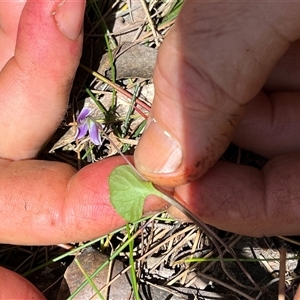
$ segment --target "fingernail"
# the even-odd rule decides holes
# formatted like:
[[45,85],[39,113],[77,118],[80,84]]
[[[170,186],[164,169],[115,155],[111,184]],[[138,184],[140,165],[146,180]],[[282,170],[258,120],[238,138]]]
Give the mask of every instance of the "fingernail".
[[181,165],[182,159],[182,150],[180,145],[168,132],[164,131],[153,118],[143,135],[138,145],[134,155],[135,163],[139,170],[145,173],[171,173],[177,170],[177,168]]
[[77,40],[80,35],[82,30],[82,26],[84,15],[85,5],[85,1],[81,0],[64,0],[56,5],[54,9],[53,14],[56,20],[58,27],[63,34],[72,40]]

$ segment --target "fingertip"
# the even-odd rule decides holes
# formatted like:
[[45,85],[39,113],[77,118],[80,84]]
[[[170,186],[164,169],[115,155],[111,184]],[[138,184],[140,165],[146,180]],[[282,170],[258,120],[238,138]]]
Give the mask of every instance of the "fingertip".
[[68,39],[74,40],[78,39],[82,31],[82,26],[84,14],[85,6],[85,0],[81,0],[73,1],[67,0],[61,2],[57,4],[55,12],[53,14],[57,22],[57,24],[61,32],[65,34]]
[[182,163],[183,155],[181,146],[173,136],[161,127],[159,123],[154,119],[152,119],[139,142],[136,150],[134,154],[134,162],[139,172],[149,180],[160,185],[165,185],[166,181],[169,183],[166,185],[173,185],[169,178],[171,174],[172,178]]
[[[67,8],[69,13],[75,11],[69,7],[70,3],[64,0],[62,6],[54,1],[28,1],[25,5],[20,18],[15,56],[19,64],[24,69],[31,70],[33,66],[36,71],[42,68],[46,75],[48,73],[52,74],[50,81],[55,74],[58,78],[62,74],[65,76],[67,72],[73,75],[69,68],[73,68],[78,66],[78,61],[81,54],[81,48],[82,38],[78,38],[79,34],[81,30],[84,11],[84,0],[76,1],[76,15],[71,19],[65,12]],[[68,35],[72,36],[72,40]]]
[[40,291],[32,284],[23,277],[16,273],[2,267],[0,267],[0,298],[3,299],[46,299]]

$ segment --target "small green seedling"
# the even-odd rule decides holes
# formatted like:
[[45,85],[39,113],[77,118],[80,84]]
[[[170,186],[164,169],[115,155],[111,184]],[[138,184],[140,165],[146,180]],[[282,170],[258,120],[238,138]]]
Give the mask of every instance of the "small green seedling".
[[155,195],[159,197],[165,198],[165,195],[156,189],[151,182],[143,180],[131,166],[127,165],[123,165],[114,169],[110,175],[108,181],[109,179],[110,200],[113,206],[120,216],[122,216],[126,221],[131,222],[136,221],[142,217],[143,211],[144,202],[148,195]]
[[[227,276],[234,282],[241,285],[227,270],[224,261],[222,251],[218,243],[219,243],[230,253],[241,269],[247,276],[247,272],[237,257],[234,251],[217,235],[214,232],[209,226],[202,222],[200,218],[188,209],[173,197],[164,194],[155,188],[152,183],[144,180],[138,175],[133,166],[126,165],[122,165],[113,170],[109,178],[110,200],[113,206],[119,214],[128,222],[134,222],[142,217],[144,201],[150,194],[159,196],[182,211],[184,213],[199,226],[201,227],[214,244],[221,258],[220,261],[222,267]],[[258,286],[249,275],[248,278],[253,284],[254,286]]]

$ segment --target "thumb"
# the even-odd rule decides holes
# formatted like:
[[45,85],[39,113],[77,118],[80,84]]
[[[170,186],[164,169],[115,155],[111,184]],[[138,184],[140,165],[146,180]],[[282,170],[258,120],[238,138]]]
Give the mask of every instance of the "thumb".
[[165,40],[160,50],[154,76],[156,93],[146,130],[135,152],[135,163],[139,171],[150,180],[158,184],[174,186],[195,180],[206,172],[222,154],[230,142],[235,128],[243,114],[245,104],[258,93],[275,64],[288,48],[291,42],[300,36],[300,5],[296,3],[283,3],[215,2],[211,3],[186,0],[175,24]]
[[[81,53],[83,35],[82,30],[82,25],[85,7],[85,0],[67,0],[63,1],[41,0],[27,0],[20,16],[16,13],[15,17],[20,18],[14,55],[4,66],[0,74],[0,103],[1,107],[0,114],[0,127],[6,129],[0,131],[0,157],[15,160],[31,158],[35,156],[55,131],[65,115],[70,91],[75,72],[78,66]],[[5,15],[1,13],[4,25],[10,25]],[[7,10],[11,10],[13,6],[7,6]]]

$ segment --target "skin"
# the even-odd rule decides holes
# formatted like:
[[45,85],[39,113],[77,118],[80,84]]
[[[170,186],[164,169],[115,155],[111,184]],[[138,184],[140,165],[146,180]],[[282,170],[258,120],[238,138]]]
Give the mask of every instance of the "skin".
[[[152,122],[143,136],[135,153],[135,163],[140,173],[157,184],[175,186],[175,193],[179,199],[199,216],[204,222],[226,230],[252,236],[285,235],[298,234],[300,213],[299,200],[298,173],[300,139],[298,134],[299,122],[299,63],[296,58],[299,52],[300,21],[297,16],[300,9],[299,3],[235,3],[223,1],[219,4],[206,2],[186,1],[177,22],[161,47],[155,72],[155,81],[156,93],[150,116],[157,121]],[[230,141],[271,159],[261,171],[245,166],[216,162],[228,145]],[[174,172],[162,172],[163,158],[171,154],[165,150],[173,145],[161,131],[165,131],[181,145],[183,154],[173,160]],[[289,21],[284,21],[289,16]]]
[[[296,3],[193,2],[187,0],[175,25],[161,47],[155,72],[156,94],[151,114],[158,126],[149,126],[136,151],[135,162],[140,172],[156,183],[175,187],[175,195],[206,222],[222,229],[253,236],[299,234],[300,204],[298,164],[300,166],[298,122],[299,63],[295,59],[299,53],[300,5]],[[71,19],[78,24],[66,24],[61,21],[69,17],[61,10],[53,17],[58,3],[51,1],[0,2],[0,65],[2,69],[0,76],[1,109],[0,114],[0,210],[0,242],[30,245],[52,244],[93,239],[125,224],[109,204],[107,179],[113,168],[125,162],[120,158],[114,158],[91,165],[78,172],[66,164],[33,160],[53,133],[64,116],[71,84],[81,53],[82,35],[79,31],[85,1],[71,2],[76,17]],[[42,295],[24,279],[15,273],[0,268],[0,299],[43,299]],[[268,164],[260,171],[244,166],[216,162],[231,140],[237,144],[270,158]],[[165,131],[178,142],[183,154],[177,155],[168,168],[174,172],[161,173],[162,160],[167,149],[165,135],[160,133]],[[146,201],[145,212],[161,210],[167,205],[159,199],[151,197]],[[71,39],[64,35],[72,25]]]

